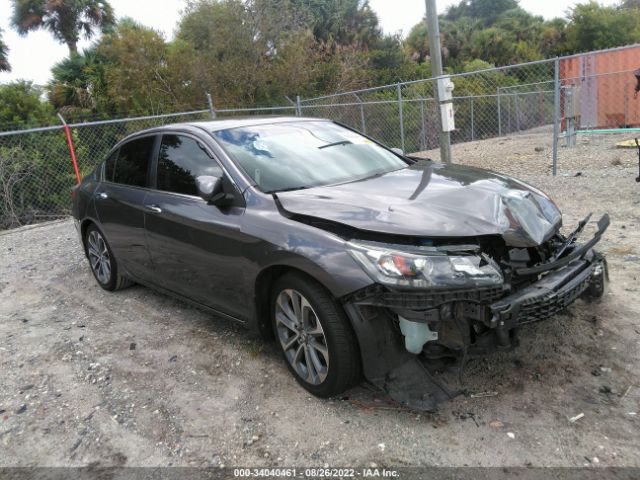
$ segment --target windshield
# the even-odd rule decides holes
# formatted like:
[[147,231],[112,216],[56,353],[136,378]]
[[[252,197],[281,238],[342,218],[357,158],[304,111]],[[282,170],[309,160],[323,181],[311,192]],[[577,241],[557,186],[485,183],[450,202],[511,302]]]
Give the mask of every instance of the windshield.
[[213,132],[214,137],[220,142],[227,152],[244,170],[264,192],[273,192],[349,182],[408,167],[406,163],[396,155],[354,132],[331,122],[323,121],[297,122],[241,127]]

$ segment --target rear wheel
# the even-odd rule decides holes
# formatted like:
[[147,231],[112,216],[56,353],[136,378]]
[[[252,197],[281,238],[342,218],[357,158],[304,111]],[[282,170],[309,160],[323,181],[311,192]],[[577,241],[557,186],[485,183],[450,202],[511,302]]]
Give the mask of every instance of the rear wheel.
[[322,286],[300,274],[286,274],[276,281],[273,289],[271,307],[273,324],[276,338],[288,367],[298,382],[312,394],[322,397],[328,397],[339,394],[358,383],[360,379],[360,357],[356,338],[346,317],[340,306]]
[[85,237],[85,248],[92,272],[96,280],[101,287],[108,291],[113,291],[125,288],[134,283],[125,277],[119,275],[117,262],[102,232],[94,225],[90,225],[87,229]]

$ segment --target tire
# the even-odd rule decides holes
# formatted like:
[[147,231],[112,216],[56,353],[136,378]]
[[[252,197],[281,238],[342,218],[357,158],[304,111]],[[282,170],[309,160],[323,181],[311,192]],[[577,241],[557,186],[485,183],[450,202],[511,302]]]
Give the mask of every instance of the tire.
[[[297,273],[287,273],[276,280],[272,290],[270,309],[275,337],[287,366],[299,384],[312,394],[325,398],[337,395],[358,384],[361,378],[361,362],[357,340],[349,322],[341,307],[326,289],[312,279]],[[298,305],[296,314],[295,301]]]
[[118,265],[105,237],[95,224],[91,224],[86,230],[84,242],[86,255],[88,259],[91,270],[98,284],[104,289],[108,291],[114,291],[126,288],[132,285],[132,281],[122,276],[118,272]]

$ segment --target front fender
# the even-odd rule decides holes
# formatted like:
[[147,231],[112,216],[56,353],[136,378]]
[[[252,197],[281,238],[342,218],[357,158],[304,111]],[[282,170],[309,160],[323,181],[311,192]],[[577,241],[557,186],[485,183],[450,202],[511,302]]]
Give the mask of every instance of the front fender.
[[326,242],[318,243],[306,237],[293,234],[289,236],[287,249],[278,249],[270,252],[260,259],[260,272],[275,266],[287,267],[302,271],[316,280],[329,290],[334,297],[338,299],[372,284],[372,280],[345,250],[343,241],[340,245],[327,246]]

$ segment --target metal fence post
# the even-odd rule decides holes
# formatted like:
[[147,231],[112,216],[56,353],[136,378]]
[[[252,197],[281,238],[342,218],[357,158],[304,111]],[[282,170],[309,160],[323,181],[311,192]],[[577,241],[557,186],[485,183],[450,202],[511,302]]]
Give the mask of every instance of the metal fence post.
[[471,135],[471,140],[474,141],[475,139],[474,115],[474,96],[470,97],[470,105]]
[[399,120],[400,132],[401,148],[404,153],[405,150],[404,122],[403,110],[402,93],[401,84],[398,82],[397,87],[398,102]]
[[519,98],[517,93],[513,95],[514,101],[514,102],[516,121],[516,129],[517,131],[521,131],[520,124],[520,112],[518,98]]
[[421,150],[427,150],[426,126],[425,123],[425,99],[421,98],[420,102],[421,124]]
[[497,104],[498,126],[498,136],[501,137],[502,135],[502,128],[501,107],[501,97],[500,93],[501,91],[501,87],[497,87]]
[[211,94],[207,92],[206,95],[208,103],[209,109],[212,119],[216,119],[217,115],[215,110],[214,105]]
[[560,61],[557,56],[554,61],[554,115],[553,138],[553,162],[552,169],[553,177],[557,175],[558,145],[560,130],[560,72]]
[[353,95],[359,103],[360,114],[361,124],[361,131],[362,133],[366,133],[366,125],[364,108],[364,104],[361,99],[358,95],[354,93]]
[[296,116],[302,116],[302,113],[301,100],[299,95],[297,95],[296,98]]

